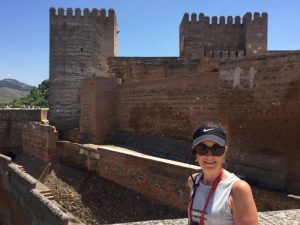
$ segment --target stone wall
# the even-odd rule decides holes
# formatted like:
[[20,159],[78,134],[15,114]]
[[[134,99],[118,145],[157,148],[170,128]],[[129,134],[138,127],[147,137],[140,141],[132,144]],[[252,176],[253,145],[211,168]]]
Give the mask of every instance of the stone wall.
[[12,151],[17,153],[21,153],[22,145],[22,129],[24,125],[31,121],[35,121],[47,123],[47,110],[43,109],[44,110],[38,109],[31,110],[19,109],[1,109],[0,112],[0,153],[6,153]]
[[24,171],[23,167],[11,162],[10,158],[0,154],[0,224],[5,225],[17,225],[21,224],[26,225],[69,225],[82,224],[77,219],[68,213],[67,213],[53,200],[53,196],[50,190]]
[[173,161],[145,155],[127,149],[111,146],[81,145],[59,140],[58,145],[60,157],[60,162],[67,165],[85,169],[89,171],[94,172],[99,176],[112,181],[128,188],[146,195],[177,208],[185,210],[189,197],[189,191],[186,183],[188,176],[196,171],[199,167]]
[[[272,52],[265,56],[254,57],[231,61],[220,62],[219,72],[207,74],[203,73],[196,76],[175,77],[166,79],[130,80],[120,86],[118,96],[118,117],[119,133],[112,142],[144,149],[144,153],[157,154],[153,148],[158,149],[161,156],[169,158],[171,154],[181,157],[181,161],[185,161],[186,155],[181,151],[176,150],[178,154],[168,148],[173,141],[168,141],[168,138],[183,139],[189,140],[194,129],[200,124],[207,120],[221,121],[228,131],[231,141],[227,164],[229,169],[242,174],[254,182],[267,187],[276,188],[282,191],[299,192],[299,174],[294,166],[299,160],[296,150],[298,145],[297,138],[299,131],[299,73],[300,51],[292,52]],[[159,146],[154,144],[159,140],[164,143]],[[164,148],[166,154],[161,153],[162,146],[169,146]]]
[[49,112],[49,118],[50,124],[55,126],[59,130],[66,130],[79,127],[79,117],[80,99],[79,95],[80,81],[83,78],[97,76],[108,77],[108,73],[107,58],[117,54],[117,22],[114,10],[109,10],[107,15],[104,9],[99,10],[95,9],[91,11],[85,8],[82,13],[81,9],[76,9],[74,13],[72,9],[67,9],[66,12],[61,8],[57,10],[50,8],[50,79],[49,102],[50,109]]
[[218,71],[219,62],[215,60],[207,60],[203,61],[195,60],[186,60],[182,58],[178,57],[112,57],[108,59],[109,68],[109,72],[112,77],[117,77],[122,79],[122,82],[134,81],[138,81],[148,79],[156,79],[172,77],[178,76],[195,75],[202,73],[214,72]]
[[58,133],[55,127],[47,125],[44,125],[40,123],[36,122],[31,122],[25,125],[24,126],[22,132],[22,142],[23,152],[33,156],[41,160],[45,161],[49,161],[56,160],[57,156],[56,147],[57,149]]
[[119,130],[136,132],[140,134],[156,135],[162,137],[171,137],[181,139],[190,139],[193,132],[200,124],[206,121],[217,120],[217,101],[218,73],[212,73],[195,76],[191,76],[177,77],[165,79],[148,80],[137,82],[128,82],[120,86],[118,96],[118,112]]
[[61,131],[79,128],[80,100],[79,91],[81,79],[92,77],[115,77],[122,78],[123,83],[129,80],[142,79],[163,78],[176,76],[195,75],[205,72],[217,72],[219,61],[230,59],[238,59],[243,57],[265,53],[267,49],[267,14],[251,13],[245,14],[242,23],[240,17],[236,17],[234,24],[232,17],[228,17],[225,24],[225,17],[220,17],[219,22],[217,17],[213,17],[210,24],[210,18],[200,14],[199,21],[196,14],[192,14],[190,21],[188,13],[185,15],[180,26],[180,57],[130,57],[113,58],[117,53],[117,24],[114,10],[110,10],[106,17],[106,11],[94,9],[91,12],[87,9],[75,9],[75,13],[70,7],[66,11],[61,8],[57,10],[50,8],[50,73],[49,122]]
[[80,139],[82,143],[88,143],[101,144],[107,142],[110,136],[117,128],[117,122],[116,118],[117,110],[117,91],[119,79],[115,78],[92,78],[81,80],[81,84],[80,101],[81,105],[80,118]]
[[244,54],[248,56],[265,53],[267,50],[267,16],[266,12],[261,15],[258,13],[254,13],[253,18],[251,13],[246,13],[244,16],[242,22],[239,16],[235,17],[234,22],[231,16],[227,17],[227,21],[225,22],[225,16],[217,17],[215,16],[211,18],[200,12],[199,16],[195,13],[191,14],[191,17],[186,13],[183,18],[180,27],[180,56],[187,58],[202,58],[206,56],[219,59],[222,58],[235,58],[243,56]]
[[243,174],[252,179],[260,185],[300,194],[300,173],[297,166],[300,160],[300,155],[298,151],[300,127],[300,52],[295,52],[288,54],[279,54],[267,57],[259,57],[232,63],[225,63],[220,65],[219,96],[218,105],[219,117],[223,124],[227,126],[230,140],[230,149],[228,157],[228,168]]
[[[111,143],[123,145],[144,153],[180,161],[188,162],[190,157],[190,141],[193,131],[201,124],[206,121],[217,121],[222,123],[227,130],[231,141],[227,164],[228,168],[234,172],[245,175],[249,180],[260,185],[294,193],[299,191],[299,174],[294,166],[299,159],[296,150],[298,145],[297,138],[299,131],[299,77],[300,52],[294,52],[285,52],[271,53],[267,56],[260,56],[231,61],[220,62],[219,72],[202,73],[192,76],[179,76],[156,79],[152,78],[130,79],[118,87],[118,97],[117,118],[118,132],[114,132]],[[292,174],[293,179],[288,177]],[[135,72],[130,75],[139,74]],[[287,133],[285,130],[292,131]]]

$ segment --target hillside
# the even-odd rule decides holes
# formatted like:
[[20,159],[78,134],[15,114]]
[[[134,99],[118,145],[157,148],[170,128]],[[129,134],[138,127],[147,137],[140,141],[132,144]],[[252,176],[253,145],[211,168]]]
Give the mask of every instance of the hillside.
[[4,79],[0,81],[0,103],[7,103],[25,96],[30,93],[30,92],[32,89],[34,87],[21,82],[14,79]]
[[21,91],[30,92],[30,90],[35,86],[28,85],[17,80],[13,79],[4,79],[0,81],[0,88],[4,88],[3,87],[12,89]]
[[0,87],[0,103],[7,103],[25,96],[31,92],[29,91],[22,91],[10,88],[4,87]]

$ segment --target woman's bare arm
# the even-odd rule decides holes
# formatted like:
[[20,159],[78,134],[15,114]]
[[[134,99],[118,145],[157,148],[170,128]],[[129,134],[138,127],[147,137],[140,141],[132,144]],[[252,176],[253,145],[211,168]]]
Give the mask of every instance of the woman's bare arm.
[[239,180],[233,184],[231,195],[231,209],[232,209],[234,225],[258,225],[258,216],[256,206],[253,197],[251,189],[248,183],[244,182],[246,181]]

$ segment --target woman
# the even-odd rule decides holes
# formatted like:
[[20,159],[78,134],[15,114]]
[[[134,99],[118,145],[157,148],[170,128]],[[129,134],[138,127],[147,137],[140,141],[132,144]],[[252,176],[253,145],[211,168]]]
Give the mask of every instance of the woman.
[[188,185],[191,190],[191,197],[188,209],[189,217],[189,225],[196,225],[258,225],[258,218],[257,211],[252,194],[250,186],[246,182],[241,180],[233,174],[223,168],[223,163],[228,150],[226,144],[226,136],[224,131],[219,125],[212,123],[207,123],[196,130],[193,136],[192,151],[202,171],[193,175],[188,180]]

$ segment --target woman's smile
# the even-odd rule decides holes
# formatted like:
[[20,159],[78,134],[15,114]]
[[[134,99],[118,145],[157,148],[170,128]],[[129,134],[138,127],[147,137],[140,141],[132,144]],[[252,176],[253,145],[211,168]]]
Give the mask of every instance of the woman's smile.
[[210,161],[204,160],[204,163],[209,165],[213,165],[216,164],[216,161]]

